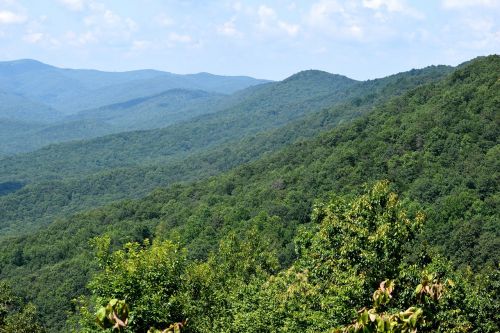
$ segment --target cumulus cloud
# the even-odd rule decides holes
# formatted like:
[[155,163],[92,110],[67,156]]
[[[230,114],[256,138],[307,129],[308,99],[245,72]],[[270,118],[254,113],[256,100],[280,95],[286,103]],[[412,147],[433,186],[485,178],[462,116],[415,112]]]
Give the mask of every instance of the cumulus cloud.
[[0,10],[0,24],[17,24],[24,23],[27,19],[27,17],[23,15],[17,14],[11,11],[5,10]]
[[98,38],[95,34],[95,33],[91,31],[87,31],[80,33],[76,33],[72,31],[67,31],[64,36],[65,40],[71,45],[76,46],[85,46],[90,43],[93,43],[98,42]]
[[22,37],[22,40],[27,43],[32,44],[36,44],[41,45],[45,47],[52,48],[56,48],[60,46],[61,44],[60,40],[54,37],[49,33],[48,33],[41,31],[28,29]]
[[169,27],[173,25],[175,23],[173,19],[165,14],[161,14],[157,16],[154,19],[157,24],[163,27]]
[[243,34],[236,28],[235,24],[235,20],[234,18],[230,20],[221,25],[222,26],[217,27],[217,32],[222,35],[224,35],[230,37],[241,37]]
[[415,18],[422,19],[425,17],[423,13],[412,7],[402,0],[363,0],[362,3],[365,8],[367,8],[378,11],[382,10],[386,10],[393,13],[399,13],[414,17]]
[[58,1],[68,9],[72,11],[81,11],[85,9],[85,4],[86,4],[84,0],[60,0]]
[[79,34],[78,37],[73,40],[76,44],[83,45],[87,43],[99,41],[106,41],[106,43],[113,44],[130,43],[134,35],[134,34],[139,28],[138,24],[132,18],[124,17],[109,9],[102,4],[93,2],[89,4],[90,13],[82,19],[87,31],[83,34]]
[[316,31],[340,39],[361,39],[364,35],[364,28],[359,18],[354,13],[356,8],[352,3],[345,5],[333,0],[321,0],[312,5],[306,19],[310,27],[311,27]]
[[180,34],[173,32],[169,34],[169,41],[176,43],[182,43],[187,44],[192,42],[193,40],[193,39],[190,35],[186,34]]
[[443,7],[447,9],[461,9],[471,7],[500,7],[500,2],[497,0],[443,0],[442,3]]
[[26,34],[23,38],[23,40],[29,43],[34,44],[39,42],[43,39],[44,35],[44,34],[40,32],[35,32],[37,33],[30,33]]
[[336,1],[321,0],[323,1],[316,2],[312,5],[310,10],[308,20],[311,24],[316,25],[322,25],[330,23],[330,18],[332,14],[341,13],[345,13],[343,6]]
[[291,37],[295,37],[298,33],[301,27],[297,24],[293,24],[279,19],[274,9],[270,7],[265,5],[260,5],[257,11],[258,19],[259,17],[258,27],[260,31],[272,34],[280,33],[284,33]]
[[400,26],[402,17],[409,17],[413,19],[421,20],[425,18],[424,13],[409,5],[406,0],[354,0],[350,1],[330,0],[318,0],[311,4],[310,8],[304,20],[312,31],[318,35],[324,35],[337,40],[348,40],[361,42],[390,40],[396,38],[404,38]]
[[387,8],[388,11],[395,12],[399,12],[403,11],[405,7],[402,3],[401,1],[395,0],[363,0],[363,6],[364,6],[371,9],[379,9],[383,7]]
[[139,51],[147,49],[152,45],[152,42],[147,40],[134,40],[132,43],[132,50],[135,51]]
[[278,21],[278,27],[282,30],[286,32],[289,36],[295,36],[298,34],[300,27],[299,25],[294,24],[290,24],[286,22],[282,21]]

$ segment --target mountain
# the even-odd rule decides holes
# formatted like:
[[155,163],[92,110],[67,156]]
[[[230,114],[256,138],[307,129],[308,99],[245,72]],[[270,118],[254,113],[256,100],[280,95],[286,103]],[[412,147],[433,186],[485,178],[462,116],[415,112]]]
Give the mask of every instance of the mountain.
[[102,106],[96,109],[84,110],[74,115],[62,117],[60,121],[55,121],[49,124],[27,127],[15,126],[7,129],[12,133],[5,136],[5,140],[0,143],[0,150],[10,154],[30,151],[54,143],[87,139],[125,131],[160,128],[198,116],[202,114],[211,113],[217,110],[224,95],[197,90],[173,89],[159,94],[133,99],[125,102]]
[[[378,103],[372,110],[354,121],[345,123],[308,140],[304,140],[218,176],[159,189],[142,199],[125,201],[57,220],[45,228],[24,236],[4,238],[0,244],[2,256],[0,262],[1,278],[16,282],[14,288],[34,301],[41,310],[46,323],[56,331],[64,326],[64,309],[70,309],[70,298],[86,292],[85,285],[96,268],[88,240],[98,235],[109,235],[115,247],[132,240],[141,241],[145,238],[175,239],[188,248],[190,258],[204,260],[209,252],[216,249],[219,239],[231,232],[241,233],[253,228],[272,240],[272,245],[284,267],[294,260],[293,236],[300,225],[307,226],[314,199],[329,197],[332,193],[351,195],[357,193],[363,184],[388,178],[400,192],[402,197],[414,210],[423,209],[427,216],[426,229],[419,243],[428,244],[441,253],[453,259],[456,265],[470,265],[476,269],[497,263],[500,258],[498,214],[496,199],[498,192],[498,168],[499,136],[498,112],[500,56],[492,56],[478,59],[457,69],[440,81],[422,85],[403,94]],[[414,249],[416,256],[419,250],[417,245]]]
[[5,120],[30,122],[44,124],[63,119],[63,114],[48,106],[18,95],[0,90],[0,119]]
[[340,76],[318,71],[307,71],[293,76],[281,82],[269,83],[249,88],[227,97],[218,107],[220,111],[210,114],[200,116],[183,123],[173,125],[163,129],[116,134],[91,140],[49,146],[32,153],[24,154],[3,159],[0,165],[0,181],[20,181],[27,182],[37,179],[60,177],[64,175],[85,174],[114,167],[120,167],[158,162],[196,152],[238,138],[269,129],[276,128],[298,119],[309,113],[344,102],[351,101],[356,105],[373,102],[377,96],[390,96],[399,94],[423,82],[430,82],[438,79],[450,71],[451,67],[439,66],[399,74],[376,80],[359,82]]
[[[239,234],[251,229],[268,238],[283,267],[293,262],[295,254],[292,240],[299,225],[307,233],[313,201],[336,194],[355,195],[364,184],[388,178],[414,212],[422,208],[427,216],[426,229],[413,250],[418,258],[420,248],[428,246],[453,260],[456,265],[469,265],[475,270],[498,264],[500,257],[498,214],[497,210],[499,134],[498,115],[500,56],[491,56],[477,59],[457,69],[437,82],[432,81],[405,92],[401,91],[361,111],[361,117],[321,132],[321,127],[313,128],[315,137],[267,154],[260,159],[216,176],[158,189],[143,199],[127,200],[101,208],[59,219],[45,228],[27,235],[5,238],[0,241],[0,277],[14,282],[15,289],[35,302],[41,310],[45,322],[54,331],[63,330],[66,310],[71,308],[70,299],[86,292],[85,285],[97,268],[88,241],[99,235],[110,236],[114,249],[129,241],[141,241],[147,238],[176,240],[187,247],[190,259],[204,260],[211,251],[216,249],[221,238],[233,232]],[[376,96],[358,96],[348,100],[350,107],[355,108]],[[328,111],[322,111],[322,116],[290,128],[298,129],[327,118]],[[286,137],[285,126],[274,131]],[[255,139],[249,137],[241,147],[249,145]],[[331,113],[344,110],[340,103]],[[39,191],[39,199],[51,192]],[[29,186],[4,197],[18,194]],[[108,185],[87,183],[91,187]],[[222,151],[222,157],[233,156]],[[267,142],[265,136],[258,143]],[[46,182],[49,191],[52,185]]]
[[268,82],[267,80],[259,80],[248,77],[240,76],[229,77],[225,76],[210,75],[206,73],[186,75],[182,75],[160,72],[162,74],[149,78],[132,80],[95,89],[84,91],[76,98],[71,99],[65,98],[60,100],[60,104],[59,108],[66,110],[70,110],[70,114],[81,110],[95,108],[106,105],[123,102],[134,99],[161,93],[168,90],[175,89],[200,90],[214,93],[229,94],[248,87]]
[[[224,103],[224,107],[219,112],[199,116],[189,121],[173,125],[163,129],[122,133],[89,140],[53,145],[28,154],[22,154],[2,160],[0,167],[0,180],[16,178],[16,180],[29,181],[36,177],[52,176],[58,177],[64,174],[84,174],[114,167],[120,167],[159,161],[214,146],[228,140],[267,129],[278,127],[303,115],[349,98],[349,91],[356,81],[330,74],[326,75],[321,74],[314,79],[308,78],[303,82],[295,80],[271,83],[253,87],[229,97]],[[30,177],[18,175],[16,171],[21,169],[23,173],[32,172]],[[68,161],[79,161],[70,165]]]
[[94,108],[150,95],[177,88],[199,90],[226,94],[268,81],[239,76],[234,77],[211,75],[206,73],[183,75],[151,70],[144,70],[125,72],[105,72],[93,70],[62,69],[33,60],[19,60],[15,61],[0,62],[0,90],[16,94],[49,106],[65,114],[73,114],[84,109]]
[[108,105],[95,109],[81,111],[75,115],[68,117],[68,120],[76,121],[81,120],[95,120],[108,123],[117,127],[117,131],[157,128],[165,127],[173,123],[200,115],[209,112],[203,111],[214,109],[212,104],[216,104],[222,99],[223,95],[197,90],[171,89],[156,95],[133,99],[125,102]]
[[[81,143],[78,153],[76,146],[66,150],[66,145],[53,146],[54,150],[49,159],[44,159],[47,151],[27,154],[23,160],[21,156],[4,160],[4,178],[0,178],[0,182],[27,185],[22,190],[0,198],[0,206],[4,213],[0,220],[0,227],[5,235],[21,231],[25,232],[46,224],[54,218],[89,207],[93,207],[118,199],[143,196],[156,187],[168,185],[176,181],[196,179],[216,174],[276,150],[301,138],[313,137],[318,133],[355,118],[367,112],[375,104],[402,93],[424,82],[434,82],[450,71],[450,67],[429,67],[421,70],[402,73],[377,80],[369,81],[349,90],[351,95],[355,96],[335,102],[336,95],[322,95],[325,103],[335,107],[328,109],[311,109],[307,114],[269,131],[265,130],[267,122],[261,122],[262,129],[247,135],[244,130],[234,133],[235,137],[209,148],[177,153],[155,159],[145,157],[151,147],[166,147],[179,138],[161,140],[153,136],[159,131],[146,131],[135,133],[141,142],[126,133],[120,136],[126,145],[119,147],[120,141],[115,145],[111,140],[109,148],[98,155],[97,151]],[[191,123],[192,129],[181,136],[181,140],[187,141],[190,135],[199,136],[205,132],[199,118]],[[115,152],[122,149],[125,155],[127,149],[138,156],[131,159],[134,163],[129,164],[127,158]],[[246,103],[248,110],[260,111],[261,103]],[[100,166],[95,162],[104,156],[112,167]],[[243,123],[260,125],[253,122],[253,113],[249,112]],[[255,90],[264,89],[256,87],[249,92],[240,94],[254,97]],[[224,112],[219,120],[225,126],[227,119]],[[277,93],[275,85],[269,84],[273,94]],[[86,150],[89,154],[89,160],[83,160]],[[178,127],[174,126],[171,130],[175,135]],[[94,146],[104,148],[100,143]],[[7,160],[16,163],[8,165]],[[307,80],[306,85],[310,86],[311,82]]]
[[[7,73],[1,81],[10,82],[21,81],[13,93],[5,93],[18,98],[13,100],[4,97],[4,109],[10,120],[20,120],[31,125],[8,127],[4,121],[5,130],[0,146],[0,152],[6,155],[32,151],[53,143],[90,139],[124,131],[153,129],[163,127],[201,115],[225,110],[280,107],[266,104],[265,100],[303,101],[302,109],[313,109],[334,104],[341,98],[354,98],[356,94],[372,89],[374,93],[384,93],[378,90],[381,80],[359,82],[353,91],[335,89],[339,85],[346,85],[354,82],[348,78],[312,70],[299,73],[282,82],[284,89],[278,84],[264,85],[261,90],[258,85],[240,91],[228,96],[202,90],[193,90],[198,87],[229,92],[245,87],[257,81],[243,77],[222,77],[204,73],[183,76],[149,70],[120,73],[110,73],[88,70],[65,70],[33,61],[19,61],[0,64],[0,72]],[[77,103],[67,109],[71,114],[65,116],[60,112],[39,102],[31,102],[25,97],[13,94],[22,94],[25,83],[29,85],[28,94],[32,97],[48,102],[39,96],[46,93],[37,91],[37,86],[62,85],[65,89],[53,87],[55,92],[65,91],[69,94],[68,103]],[[396,82],[396,76],[391,77],[392,83],[402,85],[400,89],[404,88],[404,81],[410,79],[410,85],[415,83],[412,72],[408,72],[405,78],[398,78],[401,82]],[[440,67],[428,72],[440,73],[446,67]],[[304,96],[311,95],[311,100],[306,102]],[[43,80],[51,81],[51,84],[43,85]],[[92,109],[80,110],[87,107],[96,107]],[[57,101],[61,96],[53,96]],[[419,72],[415,77],[422,77]],[[291,97],[287,94],[298,94]],[[112,100],[114,104],[106,104]],[[188,89],[175,87],[190,87]],[[293,108],[301,107],[295,104]]]
[[[62,69],[33,60],[18,60],[0,63],[0,121],[20,121],[32,125],[7,128],[7,122],[2,123],[7,130],[0,144],[0,153],[11,154],[32,151],[48,144],[83,139],[87,139],[128,130],[158,128],[205,113],[216,111],[215,101],[224,95],[269,81],[242,76],[221,76],[204,73],[181,75],[152,70],[142,70],[126,72],[105,72],[93,70]],[[108,113],[109,117],[103,122],[103,113]],[[204,104],[200,94],[206,94]]]

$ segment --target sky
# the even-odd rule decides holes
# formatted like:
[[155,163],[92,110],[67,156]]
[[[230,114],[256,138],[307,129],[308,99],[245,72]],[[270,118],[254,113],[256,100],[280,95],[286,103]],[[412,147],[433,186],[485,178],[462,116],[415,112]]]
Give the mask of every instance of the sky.
[[295,0],[263,0],[259,1],[207,0],[0,0],[0,61],[30,58],[60,67],[71,68],[90,68],[111,71],[120,71],[149,68],[181,73],[207,72],[226,75],[246,75],[279,81],[301,70],[318,69],[348,76],[355,79],[370,79],[435,64],[455,65],[481,55],[500,53],[500,0]]

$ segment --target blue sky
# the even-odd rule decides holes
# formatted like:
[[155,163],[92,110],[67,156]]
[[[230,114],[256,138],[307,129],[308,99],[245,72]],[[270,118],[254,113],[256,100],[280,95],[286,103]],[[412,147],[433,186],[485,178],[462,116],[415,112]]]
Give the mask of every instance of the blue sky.
[[369,79],[432,64],[457,64],[477,56],[500,52],[500,0],[349,0],[311,0],[307,1],[279,0],[245,1],[219,0],[0,0],[0,60],[31,58],[62,67],[95,69],[118,71],[145,68],[152,68],[178,73],[212,72],[217,74],[244,75],[272,79],[282,79],[300,70],[317,69],[343,74],[356,79]]

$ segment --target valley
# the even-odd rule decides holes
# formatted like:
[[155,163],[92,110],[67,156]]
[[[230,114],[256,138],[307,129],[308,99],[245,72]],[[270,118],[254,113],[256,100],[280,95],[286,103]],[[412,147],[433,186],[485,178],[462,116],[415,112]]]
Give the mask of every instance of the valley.
[[[451,297],[467,311],[493,314],[496,305],[485,300],[496,295],[490,284],[498,278],[499,246],[498,186],[499,90],[500,57],[496,55],[474,59],[457,67],[433,66],[362,82],[320,71],[302,71],[282,81],[257,83],[231,93],[241,82],[220,84],[211,91],[177,88],[64,116],[72,122],[36,123],[41,119],[15,119],[4,111],[4,137],[21,127],[17,152],[0,158],[0,278],[18,295],[36,306],[42,327],[51,333],[96,326],[90,313],[113,297],[126,299],[137,317],[133,323],[138,331],[195,316],[189,327],[193,331],[206,331],[220,322],[249,331],[252,326],[335,327],[350,322],[346,303],[328,297],[354,293],[361,304],[383,278],[393,278],[404,286],[419,279],[420,271],[439,269],[443,277],[461,282],[460,288],[475,288],[473,292]],[[476,317],[462,324],[493,332],[496,324],[493,318]],[[151,313],[165,302],[176,306],[163,314],[167,320],[154,321]],[[361,251],[361,259],[345,260],[343,252],[334,253],[324,242],[341,251]],[[346,292],[334,288],[355,276],[363,285],[350,284]],[[278,295],[299,285],[304,289],[284,299]],[[44,147],[30,151],[31,143],[21,138],[26,134]],[[319,311],[316,302],[330,302],[333,306]],[[465,269],[484,282],[475,286]],[[357,244],[352,250],[335,232]],[[50,113],[58,98],[53,97],[44,112]],[[322,267],[306,284],[300,279]],[[402,236],[396,237],[385,228],[399,228]],[[483,297],[476,309],[471,305],[477,294]],[[364,233],[373,233],[381,236],[381,244]],[[377,265],[387,262],[374,271],[364,265]],[[398,306],[407,307],[410,301],[404,298]],[[313,297],[317,287],[327,291]],[[166,277],[174,287],[163,286]],[[281,305],[274,309],[269,299]],[[298,313],[287,309],[300,306]],[[163,275],[154,275],[160,266]],[[163,294],[154,298],[159,287]],[[397,193],[400,203],[393,202]]]

